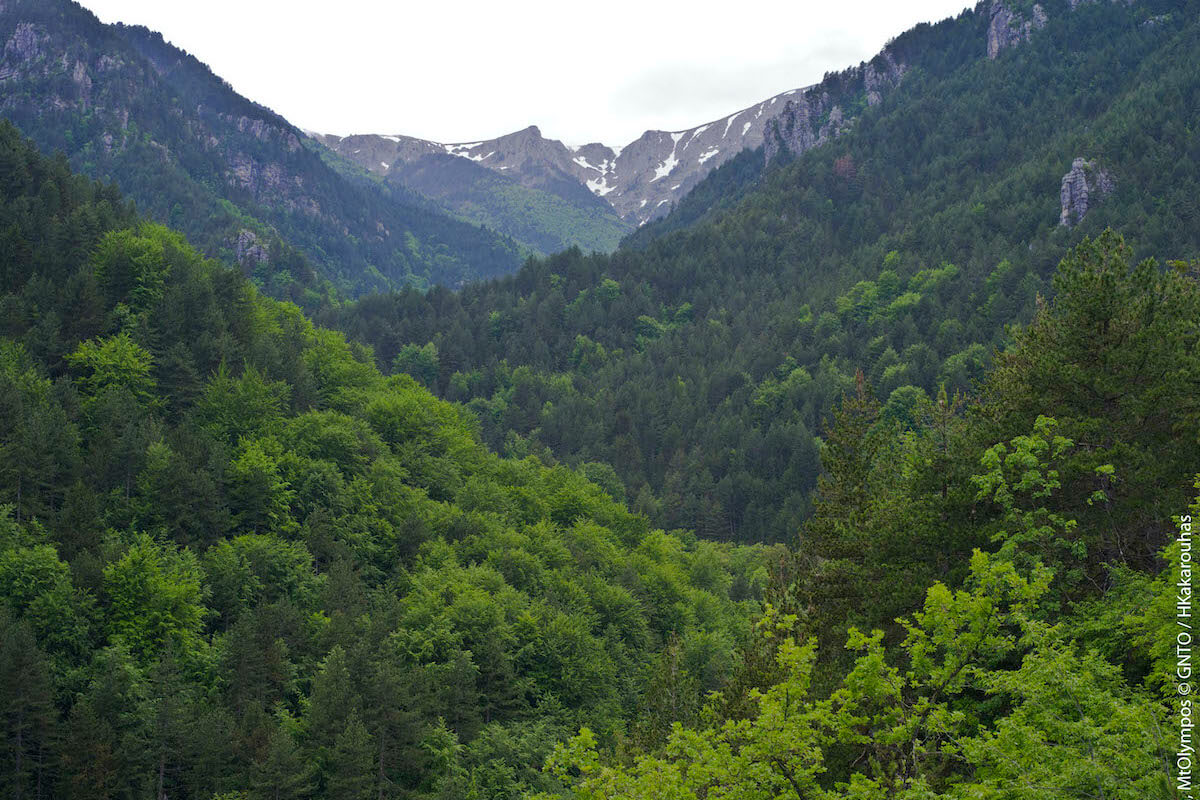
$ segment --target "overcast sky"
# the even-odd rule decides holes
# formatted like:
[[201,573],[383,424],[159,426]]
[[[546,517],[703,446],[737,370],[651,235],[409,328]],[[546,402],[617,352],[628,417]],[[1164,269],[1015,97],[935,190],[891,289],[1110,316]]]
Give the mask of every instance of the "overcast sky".
[[104,21],[146,25],[206,63],[241,93],[276,110],[299,127],[326,133],[399,133],[451,143],[487,138],[537,124],[545,135],[577,145],[596,140],[623,146],[649,128],[676,130],[706,122],[784,91],[817,82],[826,73],[869,59],[892,37],[922,21],[935,21],[962,11],[966,0],[794,0],[788,1],[728,0],[719,4],[620,0],[584,4],[575,0],[394,0],[81,0]]

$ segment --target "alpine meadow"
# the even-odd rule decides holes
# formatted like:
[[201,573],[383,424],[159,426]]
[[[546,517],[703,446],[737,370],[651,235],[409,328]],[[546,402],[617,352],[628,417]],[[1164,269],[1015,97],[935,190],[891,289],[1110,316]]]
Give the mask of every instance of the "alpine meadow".
[[[456,145],[393,132],[308,132],[250,98],[157,31],[95,17],[90,0],[0,0],[0,797],[32,800],[1187,800],[1200,782],[1193,730],[1192,524],[1200,512],[1200,1],[1176,0],[984,0],[954,16],[899,32],[869,62],[830,65],[823,79],[683,131],[650,130],[626,146],[564,144],[536,128]],[[471,59],[447,40],[443,58]]]

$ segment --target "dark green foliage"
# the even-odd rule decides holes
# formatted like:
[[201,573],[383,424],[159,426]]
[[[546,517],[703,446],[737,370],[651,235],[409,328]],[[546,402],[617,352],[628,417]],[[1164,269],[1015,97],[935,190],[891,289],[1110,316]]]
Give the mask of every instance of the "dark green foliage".
[[[1176,798],[1176,741],[1163,732],[1179,722],[1176,664],[1181,591],[1180,545],[1170,543],[1200,509],[1199,415],[1194,403],[1200,292],[1193,265],[1131,264],[1129,247],[1108,231],[1068,252],[1055,275],[1056,295],[1014,339],[984,380],[978,400],[915,398],[906,421],[888,418],[861,375],[832,418],[822,455],[825,471],[789,569],[780,572],[738,678],[698,714],[677,708],[666,717],[682,721],[660,741],[650,738],[633,760],[602,744],[587,727],[550,757],[548,768],[578,799],[706,796],[926,800],[972,797],[1054,798],[1100,796],[1132,800]],[[658,722],[663,703],[676,702],[681,684],[670,679],[673,649],[667,648],[644,720]]]
[[[610,257],[566,251],[494,284],[372,297],[327,316],[375,349],[311,324],[294,304],[265,299],[244,276],[203,258],[172,230],[139,220],[112,190],[71,176],[65,161],[39,158],[11,127],[0,128],[0,707],[3,789],[13,795],[94,798],[513,798],[541,792],[596,798],[709,795],[936,800],[955,797],[1169,797],[1166,738],[1173,650],[1173,520],[1196,495],[1200,300],[1194,260],[1160,266],[1142,253],[1191,258],[1198,244],[1190,220],[1197,24],[1191,12],[1142,26],[1163,4],[1053,4],[1047,30],[993,62],[981,58],[983,19],[976,11],[896,40],[910,77],[842,139],[761,172],[746,155],[685,209]],[[1118,177],[1118,190],[1072,231],[1056,227],[1057,178],[1079,151],[1100,158]],[[789,549],[713,541],[786,537]]]

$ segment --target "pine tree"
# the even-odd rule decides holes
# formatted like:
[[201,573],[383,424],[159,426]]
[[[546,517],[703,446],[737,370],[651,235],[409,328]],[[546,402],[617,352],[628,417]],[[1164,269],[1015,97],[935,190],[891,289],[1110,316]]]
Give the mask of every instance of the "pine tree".
[[251,771],[251,786],[258,800],[294,800],[306,796],[310,790],[310,767],[305,761],[300,750],[292,736],[280,726],[274,726],[268,733],[265,751],[253,765]]
[[1,755],[0,784],[14,800],[38,800],[54,796],[51,754],[55,752],[54,741],[57,717],[53,704],[53,688],[47,660],[38,648],[32,632],[24,622],[15,622],[0,608],[0,698],[0,722],[3,726],[3,750]]
[[332,755],[326,787],[326,796],[331,800],[370,800],[376,789],[376,773],[374,759],[374,745],[368,731],[356,712],[350,715],[343,730],[337,737]]

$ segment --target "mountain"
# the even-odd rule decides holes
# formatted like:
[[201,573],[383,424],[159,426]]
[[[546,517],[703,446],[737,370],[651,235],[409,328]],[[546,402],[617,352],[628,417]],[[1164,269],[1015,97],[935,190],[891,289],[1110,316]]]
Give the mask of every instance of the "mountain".
[[[642,800],[656,798],[1166,800],[1188,793],[1191,719],[1185,686],[1193,524],[1200,502],[1200,0],[997,0],[903,34],[887,47],[904,78],[872,103],[864,64],[829,76],[764,127],[764,147],[735,155],[610,255],[573,248],[463,289],[413,287],[318,308],[339,332],[259,290],[240,268],[203,256],[177,231],[139,215],[116,186],[83,178],[0,120],[0,795],[16,798],[224,800]],[[340,174],[375,180],[328,149],[314,151]],[[21,32],[13,49],[23,56],[40,41]]]
[[[782,109],[786,100],[805,91],[793,90],[709,123],[681,131],[649,130],[624,147],[613,148],[597,142],[575,147],[544,137],[536,126],[493,139],[462,143],[446,144],[399,135],[355,135],[343,137],[313,134],[318,141],[377,175],[394,177],[397,182],[421,190],[409,177],[415,164],[427,172],[454,168],[454,163],[445,159],[430,160],[434,156],[455,155],[511,179],[525,187],[548,191],[571,203],[592,207],[595,203],[578,191],[583,187],[610,206],[631,227],[662,215],[713,169],[743,150],[761,146],[766,123]],[[474,172],[481,181],[485,173]]]
[[346,294],[412,284],[457,284],[514,270],[523,254],[510,239],[449,216],[424,199],[350,169],[278,115],[242,97],[197,60],[145,28],[102,24],[89,12],[68,0],[8,0],[0,5],[0,111],[47,152],[62,151],[75,169],[119,185],[147,214],[181,228],[208,253],[234,259],[275,293],[300,299],[322,293],[322,279]]
[[535,127],[491,141],[487,156],[479,155],[462,146],[450,147],[405,137],[363,136],[340,137],[313,135],[316,140],[403,192],[414,192],[432,200],[453,213],[503,233],[545,255],[577,245],[587,251],[611,251],[633,227],[621,220],[610,204],[588,190],[571,170],[579,166],[561,157],[562,145],[543,139]]
[[[575,147],[544,137],[536,126],[493,139],[459,143],[441,143],[400,135],[310,135],[342,156],[390,183],[432,198],[460,215],[486,224],[548,253],[576,244],[586,251],[610,251],[619,243],[620,235],[667,214],[714,170],[746,150],[766,145],[769,153],[776,153],[787,137],[801,137],[810,146],[847,131],[863,108],[878,104],[903,76],[905,67],[887,47],[872,60],[842,74],[840,83],[791,90],[713,121],[681,131],[648,130],[628,145],[614,148],[597,142]],[[517,185],[530,192],[545,192],[559,199],[544,214],[527,211],[534,204],[524,199]],[[570,225],[574,238],[546,228],[566,215],[573,224],[581,215],[593,221],[591,226]],[[793,116],[806,113],[801,134]],[[448,155],[490,171],[465,167]],[[625,226],[613,222],[613,212]]]
[[[1064,0],[1033,8],[991,2],[898,36],[887,48],[904,76],[873,105],[863,66],[832,74],[793,103],[771,132],[777,145],[737,155],[709,175],[666,218],[649,222],[611,256],[565,253],[528,264],[512,277],[448,292],[373,297],[320,318],[373,346],[381,367],[418,374],[442,395],[474,407],[492,446],[574,462],[611,463],[640,507],[660,524],[742,541],[789,540],[807,516],[820,468],[819,435],[839,396],[854,389],[858,370],[899,420],[919,398],[970,390],[1009,338],[1009,326],[1030,321],[1058,263],[1072,246],[1111,227],[1127,236],[1138,256],[1188,260],[1200,253],[1200,151],[1193,131],[1200,126],[1200,30],[1195,2],[1069,3]],[[998,50],[997,23],[1014,35]],[[830,127],[838,109],[855,123]]]

